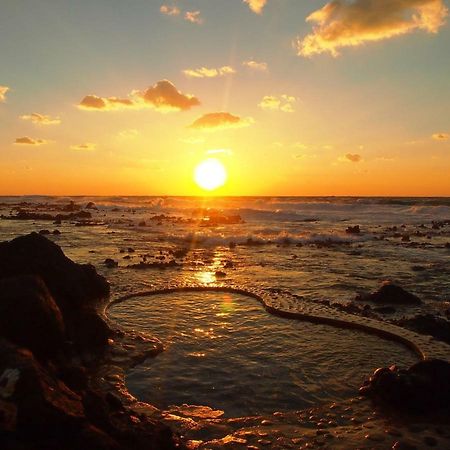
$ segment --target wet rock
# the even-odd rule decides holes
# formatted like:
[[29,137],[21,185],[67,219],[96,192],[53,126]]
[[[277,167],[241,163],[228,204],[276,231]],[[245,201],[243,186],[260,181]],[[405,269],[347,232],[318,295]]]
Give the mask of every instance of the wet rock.
[[395,322],[398,325],[420,333],[430,335],[440,340],[450,344],[450,321],[443,318],[434,316],[430,314],[426,314],[424,315],[418,315],[412,318],[407,318],[401,319]]
[[419,305],[423,302],[416,296],[408,292],[399,286],[396,285],[389,282],[382,285],[376,292],[369,294],[360,294],[356,296],[356,300],[363,301],[367,301],[376,303],[381,304],[404,305]]
[[359,234],[361,233],[360,226],[358,225],[354,225],[356,226],[351,226],[347,227],[345,231],[346,231],[347,234]]
[[113,268],[118,267],[118,262],[113,259],[109,258],[106,258],[104,261],[104,265],[108,268]]
[[228,275],[225,272],[221,271],[216,271],[215,273],[215,277],[218,278],[224,278]]
[[373,312],[374,311],[381,314],[393,314],[397,311],[396,310],[394,307],[390,306],[383,306],[381,307],[377,307],[373,308]]
[[44,235],[48,235],[52,233],[47,229],[43,229],[39,231],[39,234]]
[[55,235],[61,235],[61,233],[58,229],[54,229],[56,230],[53,230],[52,234]]
[[88,202],[85,207],[85,209],[97,210],[98,209],[94,202]]
[[450,362],[436,359],[429,359],[415,364],[406,370],[399,369],[395,366],[377,369],[369,380],[365,381],[360,389],[361,393],[398,409],[413,411],[419,413],[430,413],[440,409],[449,409],[450,403]]

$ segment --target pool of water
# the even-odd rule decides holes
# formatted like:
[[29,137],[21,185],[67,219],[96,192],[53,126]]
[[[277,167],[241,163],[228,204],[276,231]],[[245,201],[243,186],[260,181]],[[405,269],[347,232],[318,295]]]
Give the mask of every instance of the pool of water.
[[326,402],[341,400],[353,396],[365,377],[378,367],[394,364],[407,367],[417,361],[417,356],[401,345],[366,333],[277,317],[267,313],[256,300],[242,295],[204,291],[200,292],[182,292],[133,298],[109,308],[109,316],[125,327],[147,332],[157,337],[164,343],[166,350],[155,358],[150,358],[130,371],[126,378],[127,387],[135,397],[163,409],[171,405],[201,405],[223,410],[228,417],[234,417],[302,409]]

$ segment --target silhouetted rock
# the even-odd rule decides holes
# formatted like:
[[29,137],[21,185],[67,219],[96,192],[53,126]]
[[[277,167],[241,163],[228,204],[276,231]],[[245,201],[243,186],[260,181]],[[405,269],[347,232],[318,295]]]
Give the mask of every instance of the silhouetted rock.
[[114,268],[118,266],[118,262],[110,258],[106,258],[104,262],[104,265],[109,268]]
[[367,395],[391,406],[396,408],[423,413],[429,412],[433,413],[438,409],[448,409],[450,405],[450,363],[442,360],[434,359],[419,362],[405,370],[400,370],[395,366],[377,369],[369,380],[365,381],[360,391],[363,395]]
[[401,319],[395,322],[396,324],[422,334],[430,335],[440,340],[450,344],[450,321],[440,317],[436,317],[430,314],[426,314],[424,315],[419,315],[412,318],[407,318]]
[[359,234],[361,233],[360,226],[358,225],[354,225],[356,226],[351,226],[347,227],[346,232],[346,233],[351,234]]
[[408,292],[402,288],[394,284],[390,283],[384,283],[376,292],[368,294],[360,294],[356,296],[356,300],[364,301],[368,301],[380,304],[405,305],[419,305],[423,302],[416,296]]
[[94,202],[88,202],[85,207],[85,209],[89,209],[96,210],[98,209]]
[[[95,271],[94,266],[76,264],[64,255],[60,247],[43,236],[33,233],[28,235],[19,237],[9,242],[0,243],[0,279],[26,275],[35,275],[42,279],[55,303],[61,312],[64,320],[68,340],[74,341],[78,345],[77,338],[78,334],[77,325],[83,322],[83,316],[90,317],[98,303],[106,299],[109,294],[109,283]],[[104,332],[105,328],[99,325],[99,332]],[[102,341],[106,342],[109,336],[105,335]]]
[[0,336],[6,338],[17,345],[28,348],[39,358],[47,359],[53,357],[62,352],[65,335],[63,320],[60,310],[43,282],[38,276],[24,275],[11,278],[0,279],[0,290],[1,294],[0,307]]

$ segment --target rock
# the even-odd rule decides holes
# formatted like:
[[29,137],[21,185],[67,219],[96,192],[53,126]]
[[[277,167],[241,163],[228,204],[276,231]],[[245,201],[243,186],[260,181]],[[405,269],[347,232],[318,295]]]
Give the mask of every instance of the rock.
[[424,315],[418,315],[412,318],[407,318],[401,319],[395,322],[398,325],[404,327],[422,334],[427,334],[432,336],[435,338],[450,344],[450,321],[440,317],[436,317],[430,314],[426,314]]
[[89,209],[96,210],[98,209],[94,202],[88,202],[85,207],[85,209]]
[[418,413],[430,413],[440,409],[449,409],[450,401],[450,362],[436,359],[429,359],[417,363],[406,370],[402,370],[395,367],[377,369],[369,380],[365,381],[360,390],[361,394],[369,396],[397,409],[408,410]]
[[108,259],[105,259],[104,264],[107,268],[114,268],[118,266],[118,262],[110,258],[106,258]]
[[377,307],[373,308],[373,311],[383,314],[393,314],[397,311],[396,310],[394,307],[390,306],[380,306],[382,307]]
[[42,280],[38,276],[26,275],[9,278],[0,279],[0,290],[1,294],[0,305],[0,336],[5,338],[19,346],[25,347],[32,351],[37,357],[45,360],[54,357],[63,351],[63,344],[65,340],[65,329],[61,312]]
[[58,229],[54,229],[56,230],[53,230],[52,234],[55,235],[60,235],[61,233]]
[[[33,275],[38,277],[43,281],[55,303],[61,312],[65,326],[67,339],[73,341],[78,345],[74,337],[79,336],[80,332],[77,328],[85,316],[89,318],[96,306],[109,296],[109,283],[95,271],[94,266],[76,264],[64,255],[60,247],[43,236],[36,233],[32,233],[0,244],[0,278],[12,278],[25,275]],[[105,329],[102,324],[97,332],[104,333]],[[103,341],[107,342],[109,335],[104,337]]]
[[360,234],[361,232],[359,224],[354,226],[350,226],[346,228],[346,233],[349,234]]
[[44,235],[48,235],[52,233],[50,231],[46,229],[43,229],[39,231],[39,234]]
[[376,292],[367,295],[361,294],[356,296],[355,300],[364,301],[368,301],[380,304],[405,305],[419,305],[423,302],[416,296],[408,292],[402,288],[394,284],[387,282],[382,285]]
[[219,278],[224,278],[228,275],[225,272],[221,271],[216,271],[215,274],[216,277]]

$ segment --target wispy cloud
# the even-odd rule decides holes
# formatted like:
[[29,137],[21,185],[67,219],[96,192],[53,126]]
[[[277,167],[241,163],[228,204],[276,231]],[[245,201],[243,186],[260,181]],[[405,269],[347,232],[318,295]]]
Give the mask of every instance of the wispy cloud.
[[340,48],[345,47],[359,46],[367,42],[383,40],[420,30],[435,34],[444,23],[449,11],[442,0],[332,0],[322,8],[315,11],[307,17],[306,21],[313,24],[313,31],[304,38],[298,38],[295,44],[298,55],[309,56],[327,52],[334,56],[338,56]]
[[201,103],[195,96],[181,93],[169,80],[163,80],[158,82],[154,85],[143,91],[136,90],[131,92],[128,98],[108,97],[100,97],[96,95],[88,95],[83,98],[78,106],[81,109],[95,111],[113,111],[131,109],[140,109],[149,108],[160,112],[185,111]]
[[450,138],[450,134],[448,133],[436,133],[432,135],[432,139],[439,141],[448,141]]
[[166,5],[162,5],[160,8],[160,12],[165,15],[172,16],[176,16],[180,15],[181,11],[180,10],[177,6]]
[[184,17],[185,20],[192,23],[200,25],[201,24],[205,21],[203,19],[201,16],[201,12],[197,10],[198,11],[189,11],[185,12]]
[[267,0],[242,0],[245,1],[243,2],[248,4],[250,9],[257,14],[261,14],[263,10],[263,9],[267,3]]
[[223,66],[219,68],[211,68],[203,67],[195,69],[187,69],[182,71],[187,77],[194,78],[210,78],[221,77],[227,75],[231,75],[236,73],[235,69],[229,66]]
[[259,71],[264,72],[268,70],[268,64],[265,62],[260,62],[253,60],[247,60],[242,63],[243,65],[244,66],[256,71]]
[[48,141],[47,140],[37,139],[32,138],[27,136],[23,137],[16,138],[14,144],[21,145],[32,145],[37,146],[42,145],[48,143]]
[[73,150],[90,151],[95,150],[96,146],[96,144],[92,143],[83,143],[85,144],[72,145],[70,148]]
[[9,87],[0,85],[0,103],[5,102],[6,100],[6,96],[7,92],[11,89]]
[[253,123],[253,118],[242,118],[238,116],[233,115],[227,112],[217,112],[215,113],[209,113],[202,116],[193,123],[189,128],[194,129],[208,131],[214,131],[223,129],[238,128],[249,126]]
[[35,124],[42,125],[56,125],[61,123],[61,119],[58,117],[52,117],[48,115],[45,115],[37,113],[31,113],[33,114],[24,115],[20,116],[21,119],[30,121]]
[[279,97],[275,96],[264,96],[260,103],[257,105],[261,108],[265,110],[273,110],[292,113],[295,112],[294,105],[296,101],[295,97],[284,94]]
[[121,131],[117,134],[117,136],[118,138],[123,139],[133,139],[139,136],[139,131],[135,129],[126,129]]

